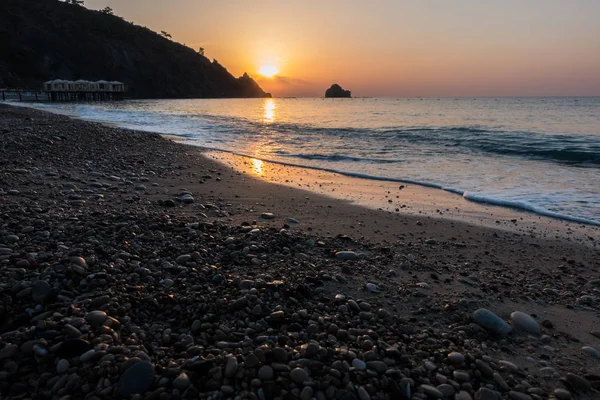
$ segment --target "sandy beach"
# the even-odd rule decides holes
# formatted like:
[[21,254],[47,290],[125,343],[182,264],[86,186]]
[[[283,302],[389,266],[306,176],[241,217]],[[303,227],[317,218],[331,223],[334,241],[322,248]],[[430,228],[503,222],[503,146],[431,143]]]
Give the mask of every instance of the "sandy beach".
[[2,398],[171,399],[187,398],[316,399],[394,399],[417,398],[495,399],[600,398],[600,334],[598,326],[600,275],[600,228],[472,202],[442,190],[390,182],[374,182],[199,149],[154,134],[135,132],[33,110],[1,105],[0,112],[0,391]]

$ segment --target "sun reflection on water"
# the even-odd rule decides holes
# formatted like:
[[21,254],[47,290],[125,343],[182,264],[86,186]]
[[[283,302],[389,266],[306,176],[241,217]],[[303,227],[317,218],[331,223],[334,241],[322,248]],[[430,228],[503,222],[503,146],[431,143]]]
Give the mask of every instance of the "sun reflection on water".
[[258,175],[262,175],[263,171],[263,161],[256,159],[252,159],[252,164],[254,173],[255,173]]
[[267,99],[264,104],[264,121],[268,123],[270,123],[274,122],[275,118],[275,111],[276,107],[275,103],[273,99]]

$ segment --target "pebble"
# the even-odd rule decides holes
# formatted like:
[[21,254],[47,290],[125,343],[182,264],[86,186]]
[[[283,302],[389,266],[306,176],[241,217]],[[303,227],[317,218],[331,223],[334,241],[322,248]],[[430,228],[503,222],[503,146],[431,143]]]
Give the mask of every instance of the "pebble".
[[9,344],[0,350],[0,360],[14,357],[18,352],[19,348],[17,345],[13,344]]
[[38,280],[32,285],[31,290],[31,295],[33,300],[37,303],[42,303],[47,297],[51,291],[51,286],[47,281],[43,280]]
[[557,400],[570,400],[572,399],[572,395],[571,394],[568,390],[560,388],[556,388],[553,393]]
[[301,368],[294,368],[290,373],[290,377],[293,382],[298,383],[302,383],[309,380],[309,376],[307,372],[307,371]]
[[527,314],[519,311],[516,311],[511,314],[511,321],[515,330],[522,331],[536,335],[540,335],[541,331],[539,325],[534,318]]
[[484,308],[480,308],[474,312],[473,317],[474,321],[479,325],[483,327],[491,332],[501,336],[504,336],[511,332],[511,327],[502,319],[492,312]]
[[108,316],[106,312],[97,310],[96,311],[92,311],[88,313],[85,315],[85,319],[90,325],[95,326],[99,326],[101,325],[107,320]]
[[450,352],[452,353],[448,354],[448,360],[450,363],[459,365],[463,363],[465,359],[464,355],[460,353],[456,352]]
[[481,387],[475,394],[474,399],[477,400],[501,400],[503,399],[502,395],[498,392],[485,387]]
[[125,371],[121,376],[118,386],[120,395],[127,397],[137,394],[143,394],[150,388],[154,380],[154,369],[151,364],[143,361],[134,364]]
[[366,363],[363,361],[359,359],[356,358],[352,360],[352,363],[353,367],[357,370],[362,371],[366,370]]
[[276,217],[273,213],[267,212],[261,214],[261,218],[269,220],[275,219]]
[[568,373],[566,377],[567,381],[576,392],[580,392],[584,393],[590,391],[592,387],[591,383],[585,378],[578,375],[572,373]]
[[262,381],[268,381],[273,380],[274,376],[274,371],[272,367],[268,365],[263,365],[258,371],[258,378]]
[[359,255],[356,253],[352,251],[340,251],[335,254],[336,259],[341,260],[355,260],[359,259]]
[[442,392],[441,392],[435,387],[430,385],[424,384],[420,386],[420,389],[423,390],[424,394],[432,398],[442,398],[443,396]]
[[185,204],[190,204],[194,202],[195,201],[193,196],[189,194],[185,194],[180,197],[181,202]]
[[232,378],[235,374],[238,368],[238,362],[236,357],[230,356],[227,360],[225,369],[224,373],[225,377],[230,378]]
[[68,371],[68,370],[70,366],[69,361],[65,359],[62,359],[58,361],[56,369],[58,374],[63,374]]
[[178,389],[185,389],[189,386],[190,386],[191,382],[188,376],[185,372],[183,372],[173,380],[173,386]]
[[371,397],[363,386],[360,386],[357,391],[358,397],[361,400],[370,400],[371,398]]
[[586,346],[582,347],[582,350],[593,357],[597,359],[600,359],[600,352],[596,349],[593,347],[589,346]]

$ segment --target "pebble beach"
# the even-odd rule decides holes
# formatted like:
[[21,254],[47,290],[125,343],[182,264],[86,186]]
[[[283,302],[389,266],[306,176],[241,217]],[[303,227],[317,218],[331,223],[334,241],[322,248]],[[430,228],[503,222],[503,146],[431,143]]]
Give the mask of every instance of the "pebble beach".
[[436,215],[379,210],[259,179],[205,155],[202,150],[165,139],[159,135],[126,130],[34,110],[1,105],[0,110],[0,397],[4,399],[337,399],[341,400],[398,399],[600,399],[600,228],[573,223],[550,224],[530,222],[524,229],[502,229]]

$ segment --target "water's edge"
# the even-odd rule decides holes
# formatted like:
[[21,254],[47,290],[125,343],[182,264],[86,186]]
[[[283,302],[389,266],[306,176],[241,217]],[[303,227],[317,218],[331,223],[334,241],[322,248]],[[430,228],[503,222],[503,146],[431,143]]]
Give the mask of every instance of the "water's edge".
[[[381,181],[413,184],[442,190],[455,194],[475,203],[489,204],[531,213],[555,219],[595,226],[600,226],[600,221],[559,213],[522,201],[515,201],[484,196],[471,192],[434,183],[406,178],[398,178],[367,174],[351,171],[338,170],[333,168],[312,166],[254,156],[226,149],[205,146],[189,141],[186,137],[173,132],[167,133],[141,129],[121,125],[117,122],[107,120],[89,119],[50,108],[41,110],[43,111],[64,115],[76,119],[100,123],[113,127],[117,127],[121,129],[142,132],[157,134],[171,140],[175,137],[181,138],[176,142],[206,150],[222,152],[247,158],[259,160],[280,165],[314,170],[333,173],[353,178]],[[29,104],[10,104],[28,108]],[[39,110],[40,108],[30,107]]]

